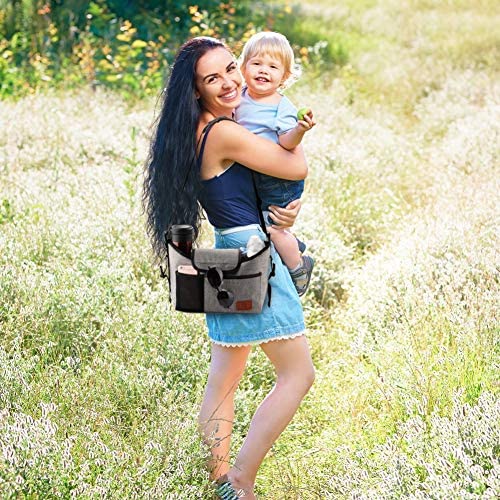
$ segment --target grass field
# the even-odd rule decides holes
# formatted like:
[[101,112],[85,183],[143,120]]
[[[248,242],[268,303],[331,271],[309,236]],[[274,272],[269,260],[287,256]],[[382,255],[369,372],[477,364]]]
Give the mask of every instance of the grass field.
[[[317,378],[299,411],[264,462],[256,490],[263,499],[467,499],[495,498],[500,495],[499,317],[499,201],[500,87],[498,60],[500,12],[494,1],[403,1],[348,0],[343,3],[323,0],[305,4],[308,19],[346,50],[350,62],[327,73],[306,74],[288,93],[297,106],[311,105],[319,124],[304,140],[311,169],[296,230],[308,244],[317,264],[310,291],[303,301]],[[114,94],[82,90],[74,93],[37,95],[14,102],[0,102],[0,353],[0,498],[211,498],[211,487],[203,466],[206,454],[197,437],[196,416],[207,374],[209,347],[203,317],[170,312],[166,288],[152,262],[144,230],[139,187],[156,102],[127,103]],[[273,370],[261,352],[254,350],[237,396],[234,450],[243,439],[252,414],[273,383]],[[208,226],[202,236],[210,241]]]

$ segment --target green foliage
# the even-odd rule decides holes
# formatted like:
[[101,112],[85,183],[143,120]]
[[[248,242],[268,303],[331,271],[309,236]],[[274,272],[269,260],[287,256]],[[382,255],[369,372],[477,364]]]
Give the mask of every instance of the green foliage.
[[343,66],[348,62],[349,56],[346,41],[342,36],[341,32],[336,30],[335,26],[331,24],[324,26],[318,19],[305,16],[302,7],[296,4],[287,15],[281,15],[277,14],[273,29],[277,31],[285,33],[288,38],[294,46],[300,58],[300,60],[307,68],[312,68],[318,73],[324,71],[331,70],[335,66]]
[[3,199],[0,206],[0,225],[5,223],[12,222],[14,218],[14,214],[13,209],[11,203],[8,199]]
[[194,3],[149,1],[140,5],[135,2],[120,2],[112,0],[74,0],[67,2],[19,0],[15,2],[0,2],[0,34],[4,37],[0,44],[0,97],[23,95],[47,86],[68,87],[81,85],[104,86],[116,89],[129,98],[138,98],[158,93],[178,46],[189,37],[203,35],[222,38],[238,53],[246,39],[258,29],[277,29],[290,36],[302,63],[321,66],[325,63],[345,63],[347,56],[339,41],[322,40],[325,33],[317,34],[313,26],[300,21],[300,12],[280,2],[254,4],[250,0],[221,2],[212,0]]

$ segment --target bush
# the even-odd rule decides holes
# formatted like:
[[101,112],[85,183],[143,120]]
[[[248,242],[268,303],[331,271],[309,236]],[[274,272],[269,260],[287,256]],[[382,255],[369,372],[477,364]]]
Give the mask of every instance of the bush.
[[347,59],[342,47],[323,40],[323,36],[316,33],[312,24],[307,26],[300,22],[298,13],[280,2],[276,4],[254,4],[248,0],[237,2],[230,0],[226,3],[213,0],[200,1],[194,5],[172,1],[120,2],[114,0],[74,1],[68,2],[19,0],[15,2],[0,2],[0,32],[5,38],[0,44],[0,97],[23,95],[48,86],[71,87],[83,84],[110,87],[118,90],[131,99],[158,93],[178,46],[189,37],[204,35],[223,39],[238,53],[249,36],[262,29],[277,29],[290,36],[299,57],[305,64],[321,64],[325,61],[343,62]]

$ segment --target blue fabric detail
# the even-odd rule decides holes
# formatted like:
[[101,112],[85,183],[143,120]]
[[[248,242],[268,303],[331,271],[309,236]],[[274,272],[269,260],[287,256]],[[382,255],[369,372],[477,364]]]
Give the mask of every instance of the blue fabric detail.
[[274,124],[274,129],[277,131],[278,135],[285,133],[296,126],[298,121],[297,116],[297,110],[295,107],[287,97],[283,96],[279,103],[276,118]]
[[297,125],[297,110],[287,97],[282,96],[278,104],[267,104],[254,101],[248,94],[246,86],[242,92],[241,103],[235,111],[235,120],[253,133],[266,138],[276,143],[278,142],[278,135],[285,133]]

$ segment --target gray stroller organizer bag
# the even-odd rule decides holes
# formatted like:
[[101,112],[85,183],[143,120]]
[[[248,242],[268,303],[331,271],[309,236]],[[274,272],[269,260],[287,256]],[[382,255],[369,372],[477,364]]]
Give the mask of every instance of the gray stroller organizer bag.
[[267,294],[269,304],[271,297],[271,290],[268,280],[275,268],[270,255],[270,245],[268,241],[260,252],[248,258],[238,249],[194,249],[190,256],[183,254],[168,240],[168,258],[170,294],[171,302],[176,310],[186,312],[245,313],[257,313],[261,311]]
[[[262,249],[254,255],[248,256],[239,249],[234,248],[222,249],[212,249],[194,248],[190,255],[183,253],[173,244],[168,231],[165,236],[167,249],[168,273],[161,274],[168,278],[171,302],[176,310],[186,312],[225,313],[258,313],[262,310],[267,295],[269,306],[271,301],[271,287],[268,279],[273,276],[275,267],[271,255],[271,245],[260,207],[260,201],[254,181],[256,200],[261,226],[267,238]],[[208,123],[198,159],[198,169],[200,165],[207,136],[212,125],[225,118],[220,118]]]

